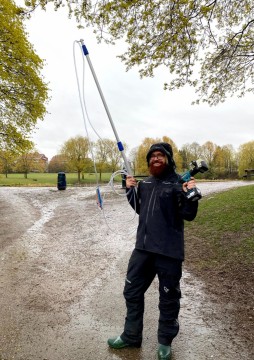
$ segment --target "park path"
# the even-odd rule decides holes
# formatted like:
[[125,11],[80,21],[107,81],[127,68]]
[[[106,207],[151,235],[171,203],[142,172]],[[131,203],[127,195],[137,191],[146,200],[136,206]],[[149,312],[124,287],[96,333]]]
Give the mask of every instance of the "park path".
[[[134,245],[137,220],[123,196],[118,197],[107,194],[105,201],[105,214],[96,207],[93,188],[67,188],[64,192],[53,188],[1,188],[0,192],[1,219],[0,225],[0,360],[118,360],[155,360],[157,343],[156,332],[158,317],[157,305],[158,301],[157,280],[153,283],[146,295],[146,308],[144,324],[144,340],[142,348],[113,351],[106,344],[107,337],[121,333],[125,315],[125,308],[122,292],[128,259]],[[223,312],[218,301],[211,300],[202,283],[196,279],[185,269],[182,281],[182,294],[180,322],[181,330],[174,343],[172,360],[205,360],[209,359],[232,360],[251,360],[247,351],[235,333],[230,333],[230,325],[220,321],[217,315]],[[199,184],[204,196],[231,188],[250,184],[245,182],[228,182]]]

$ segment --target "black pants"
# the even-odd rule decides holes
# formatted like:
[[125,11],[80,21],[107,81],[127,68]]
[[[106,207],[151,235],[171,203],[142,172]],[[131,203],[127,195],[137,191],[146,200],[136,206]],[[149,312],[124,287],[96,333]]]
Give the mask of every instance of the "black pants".
[[125,323],[124,331],[121,337],[125,342],[132,344],[140,344],[142,340],[144,305],[144,294],[151,284],[157,273],[159,281],[159,308],[160,314],[158,328],[158,342],[163,345],[170,345],[175,336],[178,334],[179,329],[178,316],[180,308],[180,300],[181,296],[180,285],[180,281],[182,273],[182,261],[174,259],[161,255],[135,249],[130,257],[124,291],[124,296],[126,301],[127,313]]

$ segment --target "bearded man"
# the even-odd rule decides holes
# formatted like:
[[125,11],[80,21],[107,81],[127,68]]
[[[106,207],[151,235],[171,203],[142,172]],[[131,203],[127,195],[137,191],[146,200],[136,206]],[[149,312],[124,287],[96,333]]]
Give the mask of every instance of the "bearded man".
[[169,360],[171,356],[171,345],[173,340],[179,332],[178,313],[179,315],[181,294],[180,287],[180,281],[182,274],[182,263],[184,259],[184,220],[191,221],[196,217],[199,202],[188,200],[185,194],[187,190],[196,187],[194,178],[182,185],[180,175],[175,172],[176,167],[173,158],[173,152],[170,143],[155,143],[150,147],[146,158],[151,176],[137,183],[134,177],[128,175],[126,179],[127,196],[131,205],[139,215],[139,222],[136,239],[136,244],[129,261],[124,290],[127,312],[123,333],[119,336],[108,339],[108,345],[116,350],[128,347],[140,347],[142,342],[144,303],[144,295],[157,274],[159,282],[159,303],[158,344],[157,355],[159,360]]

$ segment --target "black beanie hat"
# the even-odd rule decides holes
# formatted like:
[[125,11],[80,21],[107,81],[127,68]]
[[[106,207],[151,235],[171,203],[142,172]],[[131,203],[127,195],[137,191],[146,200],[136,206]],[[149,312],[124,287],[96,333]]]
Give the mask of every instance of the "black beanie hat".
[[151,146],[148,152],[146,157],[148,165],[149,166],[150,159],[153,152],[155,151],[159,151],[166,155],[168,160],[168,164],[174,169],[176,168],[175,161],[174,163],[173,156],[173,152],[172,147],[169,143],[163,142],[159,143],[156,143]]

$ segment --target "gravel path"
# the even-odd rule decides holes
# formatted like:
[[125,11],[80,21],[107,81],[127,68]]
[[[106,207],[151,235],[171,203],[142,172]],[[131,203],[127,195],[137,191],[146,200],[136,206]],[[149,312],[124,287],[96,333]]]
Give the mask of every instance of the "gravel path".
[[[125,349],[121,351],[111,351],[105,342],[109,336],[121,334],[125,314],[125,306],[122,294],[127,263],[135,241],[135,231],[137,220],[123,196],[117,198],[107,193],[105,201],[105,214],[96,206],[94,198],[94,188],[67,188],[64,192],[53,188],[1,188],[0,192],[1,217],[0,222],[0,356],[0,360],[87,360],[98,359],[155,360],[157,343],[156,332],[158,317],[157,305],[158,301],[157,280],[153,283],[146,295],[146,305],[144,335],[144,341],[141,349]],[[203,291],[203,284],[185,271],[182,281],[182,290],[183,294],[180,320],[181,330],[174,343],[172,360],[205,360],[209,359],[234,360],[243,359],[250,360],[249,355],[235,334],[224,333],[224,324],[214,319],[213,314],[223,311],[218,304],[209,301],[209,296]],[[199,186],[204,196],[234,187],[244,186],[251,183],[237,182],[200,183]]]

